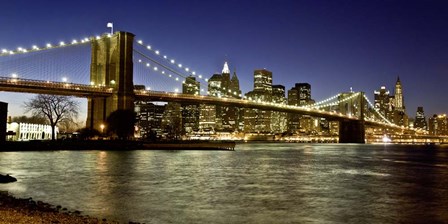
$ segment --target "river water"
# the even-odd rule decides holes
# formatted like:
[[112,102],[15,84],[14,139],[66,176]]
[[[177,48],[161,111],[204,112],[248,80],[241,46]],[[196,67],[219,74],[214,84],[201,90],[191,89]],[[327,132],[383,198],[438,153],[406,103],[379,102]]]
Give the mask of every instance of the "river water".
[[17,178],[19,182],[0,185],[0,190],[7,191],[19,197],[30,197],[74,210],[80,210],[83,214],[126,222],[130,221],[150,223],[433,223],[448,222],[448,146],[422,146],[335,144],[255,143],[237,145],[235,151],[61,151],[35,152],[0,152],[0,174],[9,173]]

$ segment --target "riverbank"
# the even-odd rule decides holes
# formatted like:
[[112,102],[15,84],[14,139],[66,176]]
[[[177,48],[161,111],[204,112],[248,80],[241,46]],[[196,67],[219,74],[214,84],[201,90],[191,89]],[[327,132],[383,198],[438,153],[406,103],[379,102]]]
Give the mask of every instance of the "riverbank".
[[51,223],[70,224],[77,223],[100,224],[114,224],[120,222],[102,219],[81,215],[81,211],[70,211],[60,206],[55,206],[39,201],[35,201],[30,198],[24,199],[17,198],[5,192],[0,192],[0,223],[11,224],[21,224],[44,223]]

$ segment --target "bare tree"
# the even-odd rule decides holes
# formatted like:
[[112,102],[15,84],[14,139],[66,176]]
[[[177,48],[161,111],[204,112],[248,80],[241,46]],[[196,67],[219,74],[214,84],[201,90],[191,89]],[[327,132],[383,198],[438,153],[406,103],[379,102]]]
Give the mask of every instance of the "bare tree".
[[58,123],[65,120],[72,120],[72,118],[77,117],[79,108],[79,103],[73,100],[73,98],[68,96],[62,96],[52,95],[40,94],[35,97],[24,103],[26,112],[30,112],[31,111],[34,116],[42,116],[46,117],[49,121],[50,125],[52,129],[52,140],[55,140],[55,128]]

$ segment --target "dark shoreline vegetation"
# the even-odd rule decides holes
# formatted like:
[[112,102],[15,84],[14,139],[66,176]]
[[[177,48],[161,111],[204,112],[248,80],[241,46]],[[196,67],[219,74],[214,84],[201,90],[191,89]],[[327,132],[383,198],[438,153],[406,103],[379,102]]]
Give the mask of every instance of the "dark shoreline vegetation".
[[[38,223],[58,223],[63,224],[80,223],[97,224],[95,223],[107,224],[112,223],[110,224],[120,223],[117,221],[104,219],[100,219],[86,215],[81,215],[81,212],[76,210],[72,211],[59,205],[55,206],[41,201],[35,201],[31,198],[17,198],[4,191],[0,191],[0,223],[17,223],[21,224]],[[138,223],[136,222],[128,222],[131,223]]]
[[232,141],[174,141],[152,142],[125,140],[61,140],[57,141],[26,141],[16,142],[9,141],[0,143],[0,151],[42,151],[65,150],[107,150],[111,151],[120,150],[228,150],[233,151],[236,143]]

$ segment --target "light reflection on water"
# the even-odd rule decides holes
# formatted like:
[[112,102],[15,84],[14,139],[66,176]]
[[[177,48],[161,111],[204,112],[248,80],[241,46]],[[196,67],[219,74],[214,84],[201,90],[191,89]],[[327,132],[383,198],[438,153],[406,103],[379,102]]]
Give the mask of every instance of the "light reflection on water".
[[0,186],[0,190],[7,190],[20,197],[31,197],[101,218],[116,219],[126,222],[130,220],[149,223],[310,223],[338,222],[342,223],[377,222],[383,223],[410,222],[443,222],[448,220],[448,152],[446,147],[427,149],[421,146],[314,144],[266,143],[239,144],[235,151],[71,151],[49,152],[0,152],[0,173],[9,173],[18,178],[18,182]]

